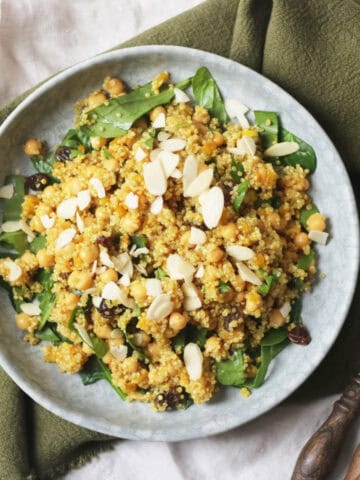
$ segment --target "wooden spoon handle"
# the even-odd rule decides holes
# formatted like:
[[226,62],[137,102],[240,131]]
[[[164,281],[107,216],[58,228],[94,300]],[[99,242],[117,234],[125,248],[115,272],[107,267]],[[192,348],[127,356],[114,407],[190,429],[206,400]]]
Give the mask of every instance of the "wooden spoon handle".
[[328,418],[309,440],[302,450],[297,461],[291,480],[322,480],[327,478],[336,460],[342,444],[346,431],[356,416],[360,408],[360,373],[358,373],[345,390],[342,396],[334,405],[332,412]]
[[360,480],[360,444],[355,451],[354,455],[353,456],[352,462],[346,476],[344,480]]

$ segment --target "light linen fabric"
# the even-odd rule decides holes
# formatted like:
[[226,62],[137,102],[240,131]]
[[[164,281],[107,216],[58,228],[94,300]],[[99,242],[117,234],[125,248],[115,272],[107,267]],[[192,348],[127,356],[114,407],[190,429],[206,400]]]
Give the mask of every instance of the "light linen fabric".
[[[313,431],[327,416],[336,397],[332,396],[310,402],[286,403],[247,425],[227,433],[208,438],[184,442],[166,443],[119,441],[113,450],[100,455],[81,469],[72,471],[65,476],[63,480],[93,480],[101,478],[105,480],[183,480],[234,480],[289,480],[293,466],[300,450]],[[0,0],[0,105],[57,71],[112,47],[173,16],[200,3],[199,0]],[[356,444],[360,442],[359,421],[353,427],[346,441],[336,470],[329,480],[338,480],[343,478]]]

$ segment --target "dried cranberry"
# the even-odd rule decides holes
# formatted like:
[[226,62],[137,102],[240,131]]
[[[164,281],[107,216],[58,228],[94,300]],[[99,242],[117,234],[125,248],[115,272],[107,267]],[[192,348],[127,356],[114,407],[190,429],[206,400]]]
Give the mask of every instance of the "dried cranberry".
[[57,161],[61,162],[65,162],[70,160],[71,151],[71,147],[67,146],[60,146],[56,149],[55,153]]
[[40,191],[50,184],[50,180],[49,176],[43,173],[36,173],[36,174],[26,177],[25,182],[26,187],[36,191]]
[[96,242],[97,244],[102,246],[108,249],[109,250],[114,247],[115,240],[114,237],[99,236],[98,238],[97,236]]
[[288,332],[288,337],[291,342],[296,344],[303,345],[307,345],[311,342],[311,338],[309,333],[306,327],[302,325],[298,325]]
[[243,314],[243,309],[238,305],[234,306],[234,305],[230,307],[231,309],[230,314],[226,315],[223,321],[223,327],[224,329],[229,331],[231,322],[236,321],[237,323]]
[[123,305],[111,306],[107,304],[105,299],[103,299],[100,304],[100,305],[98,309],[99,313],[105,318],[110,319],[116,318],[115,317],[120,315],[125,311],[125,307]]

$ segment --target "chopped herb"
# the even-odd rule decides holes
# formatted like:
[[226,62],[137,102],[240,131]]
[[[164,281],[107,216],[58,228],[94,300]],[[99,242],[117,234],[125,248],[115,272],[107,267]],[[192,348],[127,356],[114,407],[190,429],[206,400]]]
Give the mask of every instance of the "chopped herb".
[[306,231],[308,231],[307,222],[310,217],[314,214],[320,212],[315,204],[311,204],[308,206],[303,208],[300,212],[300,223]]
[[233,201],[233,209],[237,212],[239,212],[247,191],[248,191],[249,185],[249,181],[245,179],[237,188],[235,197]]
[[225,123],[229,120],[222,97],[216,82],[207,68],[202,65],[197,71],[192,79],[192,86],[196,104],[205,107],[209,112],[211,116],[217,118],[221,123]]
[[104,147],[101,150],[101,151],[104,155],[106,159],[110,159],[113,158],[113,157],[108,150]]
[[133,309],[132,313],[133,317],[139,317],[141,314],[141,309],[139,305],[135,305],[137,306]]
[[264,282],[259,286],[258,291],[261,295],[266,296],[276,285],[282,273],[277,271],[272,274],[268,274],[265,272],[261,270],[257,271],[261,277],[262,279],[263,277]]
[[315,258],[315,252],[311,250],[309,254],[307,255],[303,255],[299,260],[297,265],[298,267],[299,268],[305,271],[307,271],[314,260]]
[[230,358],[230,359],[218,362],[217,361],[215,365],[216,377],[217,381],[221,384],[230,386],[239,387],[243,386],[246,378],[244,368],[243,350],[239,349],[234,352]]
[[130,236],[131,244],[136,246],[138,248],[142,248],[147,246],[148,239],[147,238],[145,235],[132,235]]
[[236,183],[240,183],[244,173],[244,168],[242,164],[234,159],[232,159],[230,165],[230,175],[232,178]]
[[262,130],[260,137],[263,148],[265,149],[269,148],[273,144],[278,142],[279,120],[277,113],[273,112],[261,111],[254,111],[256,125],[259,126]]
[[218,286],[220,293],[224,294],[229,292],[231,289],[231,285],[229,283],[222,280],[219,280]]
[[46,237],[42,235],[38,235],[30,244],[29,247],[32,253],[36,254],[38,251],[46,247]]
[[154,273],[156,278],[159,280],[163,280],[164,278],[168,276],[166,272],[161,268],[160,267],[156,269]]
[[13,196],[9,199],[5,199],[3,205],[3,222],[20,220],[22,211],[22,204],[24,200],[25,192],[25,178],[21,175],[11,175],[6,178],[5,183],[7,185],[13,185],[14,191]]

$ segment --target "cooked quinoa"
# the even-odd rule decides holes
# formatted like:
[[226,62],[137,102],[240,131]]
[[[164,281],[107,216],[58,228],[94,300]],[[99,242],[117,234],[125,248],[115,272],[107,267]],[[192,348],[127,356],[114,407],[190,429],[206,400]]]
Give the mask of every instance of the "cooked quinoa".
[[[26,190],[21,206],[21,219],[6,221],[3,226],[3,232],[16,231],[16,220],[28,241],[20,256],[0,259],[0,274],[11,288],[11,295],[17,311],[16,325],[26,333],[24,339],[32,344],[41,342],[44,361],[55,363],[62,373],[80,373],[85,384],[92,383],[91,372],[99,370],[123,398],[150,403],[155,410],[161,411],[203,403],[212,398],[221,383],[236,386],[245,397],[265,380],[262,352],[265,347],[264,336],[282,333],[281,346],[290,341],[306,344],[310,339],[297,311],[300,294],[309,289],[317,269],[311,239],[323,243],[326,218],[315,209],[309,194],[309,170],[298,164],[287,164],[264,148],[262,140],[263,127],[221,121],[203,106],[193,104],[182,90],[176,90],[175,98],[148,111],[121,134],[108,137],[85,135],[99,117],[88,115],[126,94],[124,81],[107,76],[101,90],[92,93],[76,106],[76,127],[67,137],[71,140],[58,146],[50,160],[46,160],[44,143],[36,139],[27,140],[24,150],[38,168],[41,160],[50,168],[25,179]],[[168,74],[162,72],[151,83],[153,99],[165,89],[172,89]],[[2,196],[11,200],[11,186],[2,187]],[[233,376],[236,355],[241,369]],[[305,211],[305,226],[301,219]]]

